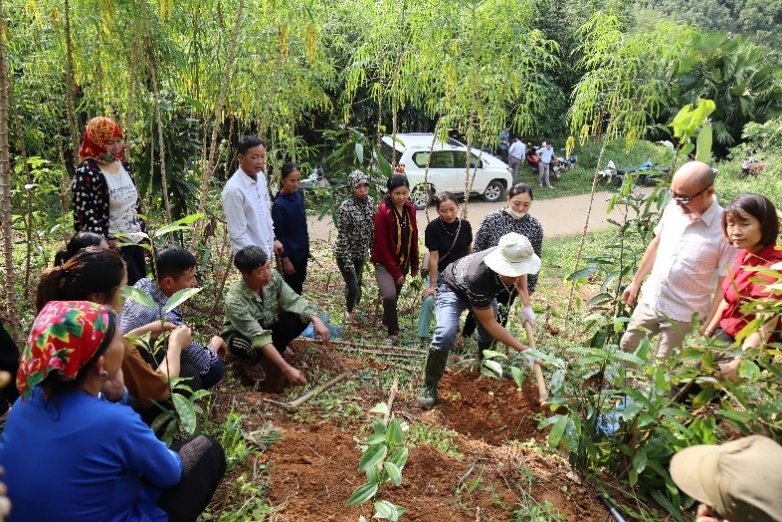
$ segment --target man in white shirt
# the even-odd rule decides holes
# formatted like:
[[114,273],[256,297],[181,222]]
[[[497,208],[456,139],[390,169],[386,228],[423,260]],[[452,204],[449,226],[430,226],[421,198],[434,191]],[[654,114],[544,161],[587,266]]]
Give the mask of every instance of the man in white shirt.
[[[632,316],[630,324],[620,343],[623,351],[634,351],[646,333],[642,327],[652,335],[659,334],[657,356],[668,358],[674,348],[680,347],[684,337],[690,330],[690,323],[693,313],[698,313],[698,321],[706,325],[722,300],[721,283],[736,252],[735,248],[723,238],[722,225],[723,208],[716,201],[714,183],[715,173],[706,163],[691,161],[682,166],[673,177],[671,184],[672,201],[665,208],[660,222],[655,229],[655,238],[648,246],[633,280],[623,292],[623,299],[628,306],[635,304],[640,288],[642,296]],[[641,282],[651,270],[651,274],[641,290]],[[716,294],[710,305],[712,294],[716,290]]]
[[255,136],[243,136],[238,142],[238,154],[239,168],[227,182],[221,195],[231,247],[234,254],[246,246],[253,245],[263,248],[269,259],[273,259],[273,253],[282,251],[282,244],[275,239],[271,210],[271,201],[264,171],[266,158],[266,149],[263,141]]
[[553,146],[551,142],[543,142],[542,147],[537,152],[539,160],[538,164],[539,174],[539,186],[543,187],[544,181],[547,188],[553,188],[550,183],[550,164],[554,156]]
[[525,161],[526,146],[519,135],[514,135],[514,141],[511,145],[508,151],[508,166],[513,169],[512,175],[513,181],[513,185],[515,185],[519,182],[518,177],[519,166]]

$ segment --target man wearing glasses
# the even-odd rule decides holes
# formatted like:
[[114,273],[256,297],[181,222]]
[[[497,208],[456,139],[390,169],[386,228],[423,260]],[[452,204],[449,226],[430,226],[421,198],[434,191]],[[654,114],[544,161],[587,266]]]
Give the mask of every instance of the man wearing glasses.
[[[620,343],[622,351],[634,351],[645,335],[659,335],[657,356],[668,358],[673,349],[681,346],[684,335],[690,331],[690,323],[693,313],[698,313],[698,320],[706,325],[722,299],[721,286],[729,262],[736,254],[735,248],[724,240],[721,226],[723,210],[716,200],[714,185],[715,172],[705,163],[693,161],[685,164],[675,174],[671,183],[671,200],[664,210],[660,221],[654,231],[656,236],[648,246],[633,280],[623,292],[623,300],[629,306],[635,304],[640,288],[642,296],[633,313],[630,324]],[[651,271],[650,276],[641,289],[641,283]]]

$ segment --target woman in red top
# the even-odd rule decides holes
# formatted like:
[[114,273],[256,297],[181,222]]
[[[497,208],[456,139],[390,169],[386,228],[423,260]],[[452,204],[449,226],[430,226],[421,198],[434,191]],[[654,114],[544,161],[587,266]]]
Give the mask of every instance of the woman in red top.
[[396,173],[387,181],[387,193],[374,216],[374,237],[370,260],[374,265],[378,288],[383,301],[383,322],[387,326],[389,338],[392,345],[396,345],[399,329],[397,302],[407,274],[411,273],[415,277],[418,271],[418,235],[415,208],[408,200],[409,192],[409,182],[406,176]]
[[[774,205],[764,196],[754,193],[747,193],[738,196],[727,206],[723,215],[723,231],[727,240],[739,250],[730,275],[724,279],[722,289],[725,296],[714,317],[704,331],[706,336],[720,339],[732,344],[743,329],[756,318],[756,314],[741,309],[751,300],[773,297],[766,284],[752,281],[758,278],[766,279],[769,284],[777,282],[773,277],[754,271],[754,267],[769,267],[782,261],[782,250],[777,250],[776,242],[779,231],[779,222]],[[740,346],[744,351],[764,345],[772,335],[777,325],[778,317],[771,317],[754,332],[744,338]],[[721,364],[722,374],[733,379],[741,359],[737,358],[732,361]]]

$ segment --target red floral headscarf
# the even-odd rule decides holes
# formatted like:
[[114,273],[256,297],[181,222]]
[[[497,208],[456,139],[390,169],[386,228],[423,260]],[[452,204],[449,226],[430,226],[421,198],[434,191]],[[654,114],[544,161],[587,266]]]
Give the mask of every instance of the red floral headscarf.
[[[123,133],[119,125],[113,120],[107,117],[95,117],[89,121],[85,131],[83,141],[79,153],[80,161],[90,158],[103,163],[111,162],[115,160],[114,156],[107,152],[105,146],[108,141],[115,137],[123,137]],[[116,158],[124,161],[124,146]]]
[[116,316],[108,307],[85,301],[52,301],[45,305],[36,318],[30,335],[21,357],[17,377],[17,386],[23,401],[29,398],[36,386],[40,385],[51,372],[57,372],[61,380],[74,380],[80,370],[101,350],[105,351],[114,336],[116,325]]

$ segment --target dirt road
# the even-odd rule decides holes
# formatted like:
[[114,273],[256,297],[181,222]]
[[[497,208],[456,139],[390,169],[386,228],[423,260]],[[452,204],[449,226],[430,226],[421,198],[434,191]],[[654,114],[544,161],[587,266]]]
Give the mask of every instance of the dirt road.
[[[589,205],[590,194],[537,201],[533,203],[530,213],[541,222],[546,237],[578,234],[582,232]],[[611,226],[606,219],[621,217],[616,210],[610,216],[606,214],[610,194],[604,191],[595,193],[588,231],[605,230]],[[310,238],[334,243],[337,233],[331,218],[327,216],[319,221],[313,216],[308,217]],[[467,218],[473,225],[474,232],[483,218],[491,212],[504,207],[505,201],[494,203],[476,201],[469,204]],[[418,230],[423,232],[427,223],[426,211],[417,211]],[[437,217],[436,209],[432,206],[427,209],[430,220]],[[652,188],[640,188],[636,190],[651,194]]]

